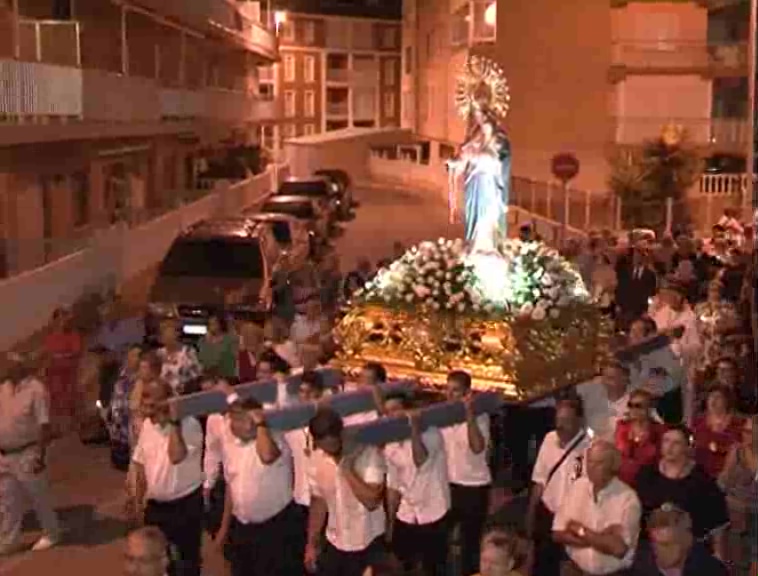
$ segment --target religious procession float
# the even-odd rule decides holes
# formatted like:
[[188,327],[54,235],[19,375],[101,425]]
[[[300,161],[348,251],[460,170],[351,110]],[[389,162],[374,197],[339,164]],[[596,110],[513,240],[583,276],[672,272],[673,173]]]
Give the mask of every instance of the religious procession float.
[[510,144],[498,121],[506,115],[510,98],[502,71],[488,59],[471,56],[459,82],[456,97],[458,111],[468,122],[467,139],[456,158],[449,162],[451,219],[457,215],[459,181],[462,185],[466,239],[442,239],[420,243],[384,269],[354,296],[334,332],[340,348],[339,365],[349,372],[357,372],[368,360],[382,363],[393,378],[418,380],[424,387],[442,387],[450,370],[459,369],[470,372],[475,389],[500,392],[508,403],[526,403],[594,377],[607,351],[612,328],[593,302],[576,269],[555,250],[542,243],[508,238],[506,219],[510,178]]

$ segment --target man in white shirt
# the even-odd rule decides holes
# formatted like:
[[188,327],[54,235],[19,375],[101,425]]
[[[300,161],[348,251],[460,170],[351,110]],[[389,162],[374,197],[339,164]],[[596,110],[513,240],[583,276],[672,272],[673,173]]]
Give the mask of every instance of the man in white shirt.
[[683,328],[683,334],[671,343],[671,349],[684,365],[688,383],[683,390],[683,413],[685,422],[690,422],[694,414],[695,391],[691,389],[690,383],[694,382],[695,370],[698,358],[703,348],[697,325],[697,319],[692,308],[686,299],[686,287],[679,283],[674,279],[667,279],[660,291],[658,301],[651,310],[650,315],[660,333],[671,333],[676,328]]
[[371,390],[374,403],[374,409],[344,417],[344,426],[349,426],[367,423],[376,420],[383,412],[383,397],[381,387],[386,383],[387,377],[386,370],[382,364],[375,362],[367,362],[362,370],[356,388],[358,390]]
[[449,401],[462,401],[465,407],[466,419],[464,423],[441,429],[447,456],[447,466],[451,492],[451,520],[454,526],[459,527],[462,570],[463,576],[469,576],[478,572],[480,543],[484,522],[487,516],[492,478],[488,462],[488,451],[491,436],[489,415],[485,414],[475,416],[472,403],[471,376],[463,371],[453,371],[448,374],[447,383],[447,397]]
[[576,481],[569,490],[555,515],[553,530],[555,541],[565,546],[569,560],[562,565],[561,576],[599,576],[620,575],[631,566],[637,546],[640,528],[641,506],[635,491],[617,478],[621,463],[621,455],[612,443],[604,440],[596,440],[587,452],[587,474]]
[[271,432],[266,424],[263,408],[256,399],[236,400],[231,403],[229,418],[230,433],[223,437],[223,465],[227,488],[227,494],[223,522],[215,541],[220,545],[228,541],[232,576],[291,576],[302,572],[302,534],[292,499],[292,456],[283,435]]
[[616,361],[611,361],[606,364],[600,377],[589,382],[577,386],[577,392],[583,400],[586,424],[595,437],[613,440],[617,422],[626,416],[628,408],[630,380],[630,372],[628,367]]
[[[294,471],[293,496],[298,519],[301,548],[296,556],[299,560],[303,558],[307,529],[308,517],[311,498],[309,480],[310,457],[314,449],[313,441],[308,426],[285,433],[285,438],[292,456]],[[324,397],[324,384],[322,374],[315,371],[305,371],[302,376],[298,392],[298,400],[303,403],[313,403],[318,402]]]
[[557,576],[560,568],[561,550],[552,541],[552,530],[553,518],[573,483],[584,474],[585,453],[591,441],[584,427],[584,410],[580,399],[576,398],[561,399],[557,404],[556,417],[556,429],[547,434],[540,447],[532,476],[532,486],[526,520],[527,537],[535,542],[532,573],[542,576]]
[[411,409],[411,401],[403,392],[389,394],[385,399],[386,416],[408,417],[411,432],[410,439],[387,445],[384,450],[388,470],[387,479],[387,505],[389,525],[388,533],[394,553],[408,571],[421,565],[423,576],[445,576],[447,572],[447,559],[449,530],[448,513],[450,509],[450,491],[448,482],[446,457],[443,438],[438,428],[430,427],[422,432],[419,423],[418,414]]
[[169,572],[170,576],[201,576],[201,543],[203,527],[203,487],[204,475],[202,469],[203,434],[200,424],[193,418],[178,420],[171,413],[167,402],[173,393],[170,385],[164,381],[158,380],[146,384],[142,398],[142,410],[145,417],[138,443],[132,456],[136,481],[135,507],[138,519],[161,529],[174,550]]
[[[379,449],[369,446],[348,447],[343,444],[343,421],[334,410],[322,408],[310,422],[309,428],[316,450],[312,453],[309,474],[311,497],[305,558],[306,569],[321,576],[360,576],[383,554],[386,525],[384,502],[386,463]],[[326,526],[326,548],[318,551],[324,526]]]
[[57,516],[54,510],[46,473],[46,454],[50,438],[49,397],[45,385],[33,376],[34,367],[29,359],[21,358],[9,353],[0,354],[0,370],[5,371],[0,378],[0,558],[17,550],[22,535],[22,525],[27,503],[33,507],[44,533],[31,549],[38,551],[50,548],[60,540],[61,532]]

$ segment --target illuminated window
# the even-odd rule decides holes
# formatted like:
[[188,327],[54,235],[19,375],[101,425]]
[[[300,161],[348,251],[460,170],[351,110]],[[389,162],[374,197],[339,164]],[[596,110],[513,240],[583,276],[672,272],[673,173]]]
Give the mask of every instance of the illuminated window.
[[386,92],[384,95],[384,117],[392,117],[396,116],[396,100],[394,92]]
[[316,79],[316,60],[315,56],[307,55],[304,58],[304,78],[305,82],[310,83],[315,83]]
[[295,56],[291,54],[283,56],[284,80],[286,82],[296,82],[296,63]]
[[289,90],[284,93],[284,113],[285,117],[290,118],[294,117],[296,114],[296,95],[294,91]]
[[304,116],[311,118],[315,116],[316,101],[315,96],[315,92],[310,90],[305,92],[304,97]]

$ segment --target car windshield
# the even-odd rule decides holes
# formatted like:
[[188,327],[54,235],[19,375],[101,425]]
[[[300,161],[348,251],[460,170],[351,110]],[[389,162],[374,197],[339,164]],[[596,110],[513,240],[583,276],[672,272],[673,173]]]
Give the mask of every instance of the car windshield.
[[278,191],[277,195],[297,195],[313,197],[326,196],[329,194],[329,189],[326,183],[321,181],[315,182],[286,182],[281,185]]
[[286,214],[303,219],[313,219],[315,215],[312,204],[309,202],[272,202],[264,204],[263,211],[281,214]]
[[255,239],[247,239],[243,241],[218,238],[210,239],[182,239],[175,242],[164,259],[160,271],[161,275],[175,277],[255,278],[261,278],[265,275],[262,253],[259,242]]

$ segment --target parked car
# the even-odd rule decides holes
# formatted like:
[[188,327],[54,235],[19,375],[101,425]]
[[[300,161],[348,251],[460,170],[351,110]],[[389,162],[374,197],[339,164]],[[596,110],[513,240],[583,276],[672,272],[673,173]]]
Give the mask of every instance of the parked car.
[[336,169],[321,169],[314,172],[314,175],[326,178],[333,184],[333,189],[338,195],[338,213],[341,219],[345,220],[350,218],[354,204],[352,193],[351,180],[348,174],[344,170]]
[[309,228],[313,233],[316,244],[320,246],[328,243],[330,228],[330,224],[328,214],[318,209],[317,203],[313,198],[306,196],[282,196],[272,196],[265,202],[261,208],[261,212],[266,213],[286,214],[308,222]]
[[306,179],[296,179],[292,178],[285,181],[281,184],[275,194],[275,196],[305,196],[313,199],[318,210],[322,215],[325,214],[330,224],[336,220],[338,215],[338,208],[339,190],[329,179],[322,177],[313,177]]
[[244,319],[262,322],[274,308],[275,292],[286,284],[286,277],[291,272],[290,261],[274,237],[270,227],[244,219],[221,219],[200,222],[175,239],[161,263],[149,297],[145,321],[148,340],[155,340],[161,320],[169,318],[179,319],[183,338],[191,341],[206,335],[208,317],[216,311],[235,319]]

